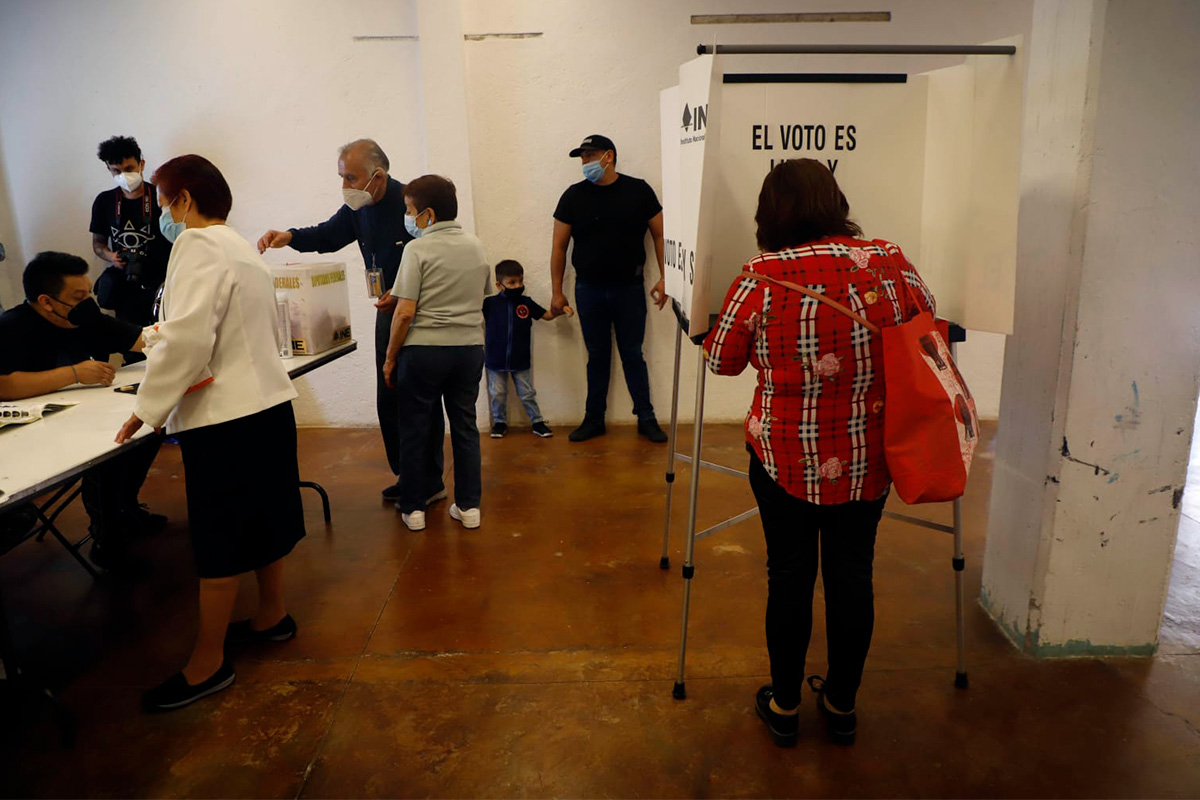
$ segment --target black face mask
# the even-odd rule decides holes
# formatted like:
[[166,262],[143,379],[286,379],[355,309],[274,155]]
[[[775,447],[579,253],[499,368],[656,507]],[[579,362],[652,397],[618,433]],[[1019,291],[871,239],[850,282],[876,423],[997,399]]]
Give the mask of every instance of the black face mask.
[[58,316],[77,327],[85,327],[94,323],[104,316],[102,311],[93,297],[89,297],[72,306],[56,298],[49,298],[57,303],[67,306],[70,310],[66,316],[53,312]]
[[524,287],[509,288],[504,288],[503,291],[506,297],[510,299],[516,299],[523,295]]

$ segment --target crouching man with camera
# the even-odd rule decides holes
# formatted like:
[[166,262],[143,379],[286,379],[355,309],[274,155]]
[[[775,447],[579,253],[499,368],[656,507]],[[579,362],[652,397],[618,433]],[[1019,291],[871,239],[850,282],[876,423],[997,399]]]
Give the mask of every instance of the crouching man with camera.
[[136,140],[131,137],[115,136],[101,143],[97,155],[108,169],[116,187],[99,194],[93,203],[90,228],[95,254],[111,264],[96,281],[95,294],[100,307],[114,311],[117,318],[143,327],[155,321],[155,301],[166,274],[172,244],[161,234],[158,223],[160,211],[154,186],[143,180],[145,163]]

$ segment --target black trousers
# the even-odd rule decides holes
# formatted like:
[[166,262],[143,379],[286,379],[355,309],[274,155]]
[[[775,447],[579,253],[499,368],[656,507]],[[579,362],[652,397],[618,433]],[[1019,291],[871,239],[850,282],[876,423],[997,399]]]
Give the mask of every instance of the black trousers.
[[455,476],[454,501],[463,510],[479,507],[481,496],[481,454],[476,417],[476,408],[484,362],[484,346],[410,346],[403,347],[397,360],[396,379],[399,412],[401,420],[401,510],[406,513],[424,509],[426,499],[442,488],[442,416],[438,398],[442,398],[449,423]]
[[[396,389],[388,388],[383,378],[382,371],[390,336],[393,314],[389,312],[377,312],[375,330],[375,367],[377,415],[389,465],[394,475],[400,476],[400,422]],[[440,442],[444,439],[445,431],[441,413],[431,420],[431,435]],[[439,476],[445,466],[440,443],[436,455],[436,468]]]
[[91,529],[94,539],[104,547],[119,550],[127,546],[128,524],[131,513],[138,505],[138,495],[161,445],[162,436],[153,433],[142,438],[132,447],[85,473],[82,485],[82,500],[91,521]]
[[806,656],[812,629],[814,588],[819,563],[824,587],[828,657],[826,697],[838,710],[853,710],[874,628],[873,565],[875,539],[885,499],[821,506],[792,496],[771,478],[755,454],[750,455],[749,479],[759,507],[767,548],[768,593],[766,635],[773,686],[777,704],[788,709],[800,703]]

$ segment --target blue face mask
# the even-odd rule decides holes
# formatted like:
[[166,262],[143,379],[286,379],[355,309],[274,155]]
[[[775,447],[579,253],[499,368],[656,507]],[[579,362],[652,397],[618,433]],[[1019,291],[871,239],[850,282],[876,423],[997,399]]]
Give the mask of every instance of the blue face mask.
[[413,238],[420,238],[426,230],[417,226],[416,219],[424,212],[420,212],[415,216],[405,216],[405,225],[406,229]]
[[604,176],[605,172],[605,168],[599,159],[582,164],[582,169],[584,177],[589,181],[594,183]]
[[182,222],[175,222],[171,214],[169,207],[163,207],[159,224],[160,230],[165,238],[170,242],[174,243],[178,237],[186,228],[186,223]]

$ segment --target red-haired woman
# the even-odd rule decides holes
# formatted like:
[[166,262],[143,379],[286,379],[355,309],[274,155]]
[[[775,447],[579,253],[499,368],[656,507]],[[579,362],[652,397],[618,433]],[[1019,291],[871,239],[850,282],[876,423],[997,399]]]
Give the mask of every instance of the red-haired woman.
[[[305,534],[298,475],[295,421],[291,401],[297,394],[278,355],[275,327],[275,296],[272,275],[253,246],[224,223],[233,203],[228,185],[216,166],[198,155],[184,155],[164,163],[153,176],[163,213],[159,224],[165,236],[174,243],[161,304],[158,340],[148,351],[146,373],[138,392],[134,413],[118,434],[117,442],[125,441],[144,424],[165,429],[179,440],[184,463],[190,532],[200,584],[200,627],[194,651],[182,671],[143,695],[143,706],[152,712],[176,709],[231,686],[236,675],[224,655],[225,644],[289,640],[297,627],[285,608],[282,587],[282,560]],[[229,625],[241,573],[256,572],[259,592],[259,609],[253,618]]]
[[865,241],[860,227],[848,218],[849,206],[828,168],[813,159],[779,163],[763,181],[755,220],[761,254],[747,262],[744,274],[732,283],[718,322],[705,341],[708,369],[720,375],[737,375],[749,364],[758,371],[758,385],[745,424],[751,486],[758,503],[767,546],[768,596],[766,634],[772,681],[756,693],[756,709],[777,745],[796,744],[805,658],[811,634],[813,590],[819,564],[823,576],[828,649],[828,674],[809,678],[834,742],[853,743],[856,729],[855,703],[874,624],[872,569],[876,531],[891,483],[883,452],[884,368],[879,337],[845,314],[779,282],[796,284],[840,303],[880,327],[896,325],[914,315],[903,281],[922,310],[933,310],[933,298],[898,246],[881,240]]

